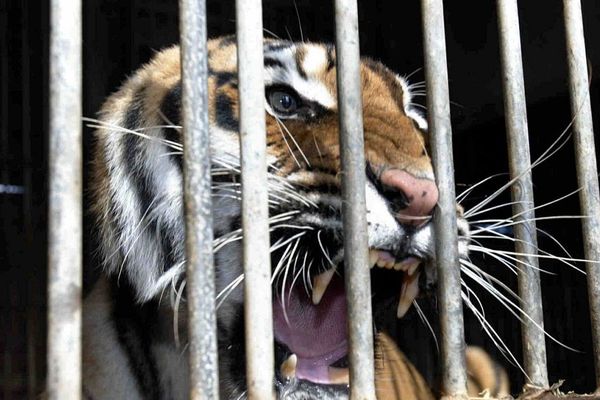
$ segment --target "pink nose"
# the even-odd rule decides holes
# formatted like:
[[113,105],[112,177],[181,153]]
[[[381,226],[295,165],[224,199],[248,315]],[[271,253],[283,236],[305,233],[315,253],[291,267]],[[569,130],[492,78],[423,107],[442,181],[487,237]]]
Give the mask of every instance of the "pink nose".
[[434,181],[427,179],[418,178],[404,171],[396,169],[388,169],[383,172],[380,177],[381,183],[388,189],[385,194],[392,204],[399,202],[389,197],[396,197],[401,199],[401,205],[397,207],[397,218],[402,224],[420,226],[428,222],[431,214],[438,201],[439,193],[436,185]]

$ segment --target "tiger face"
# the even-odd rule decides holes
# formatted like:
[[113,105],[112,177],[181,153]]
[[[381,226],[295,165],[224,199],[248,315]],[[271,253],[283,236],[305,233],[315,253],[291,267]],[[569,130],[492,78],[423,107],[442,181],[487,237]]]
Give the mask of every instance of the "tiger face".
[[[276,390],[280,399],[328,399],[347,398],[348,386],[346,309],[344,283],[341,176],[335,53],[332,45],[266,40],[264,45],[265,101],[272,270],[273,274],[273,308],[276,368]],[[176,46],[159,53],[104,104],[98,131],[94,164],[93,211],[97,219],[100,249],[108,281],[136,305],[147,313],[153,309],[157,316],[151,320],[159,329],[141,334],[179,354],[185,343],[185,312],[179,307],[184,285],[184,233],[180,123],[181,89],[179,50]],[[373,299],[375,323],[388,313],[403,317],[416,297],[431,290],[436,280],[431,218],[439,196],[427,147],[426,122],[413,107],[408,83],[377,61],[363,59],[360,72],[362,82],[368,236]],[[245,398],[241,231],[241,204],[236,45],[233,37],[209,40],[209,108],[213,189],[214,241],[218,312],[221,393],[224,398]],[[187,386],[187,362],[180,361],[181,370],[168,372],[179,385]],[[165,307],[162,299],[164,291],[172,291],[175,307]],[[468,237],[468,227],[458,212],[460,237]],[[169,391],[162,384],[169,379],[158,377],[158,391]],[[466,243],[460,242],[460,253],[466,256]],[[168,329],[177,321],[179,330]]]

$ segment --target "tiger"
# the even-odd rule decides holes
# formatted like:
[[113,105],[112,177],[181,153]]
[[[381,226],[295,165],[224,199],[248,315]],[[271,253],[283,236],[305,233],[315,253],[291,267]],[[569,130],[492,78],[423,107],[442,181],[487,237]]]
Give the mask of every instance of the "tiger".
[[[185,304],[185,270],[181,112],[182,92],[179,46],[163,49],[125,81],[119,89],[105,100],[95,125],[88,208],[94,220],[95,259],[103,271],[84,301],[83,326],[83,390],[85,399],[186,399],[189,391]],[[274,391],[278,399],[347,399],[349,391],[347,324],[344,282],[341,175],[336,78],[337,62],[335,48],[331,44],[266,38],[263,42],[270,234],[273,277]],[[439,196],[428,148],[427,122],[414,103],[410,83],[378,61],[363,57],[360,66],[364,128],[365,184],[369,256],[374,322],[377,330],[382,318],[403,318],[417,297],[432,295],[437,281],[432,218]],[[207,41],[208,102],[218,340],[219,386],[221,399],[246,399],[243,309],[239,112],[236,37],[227,35]],[[378,331],[375,350],[378,399],[434,398],[437,393],[403,355],[390,336]],[[469,225],[457,205],[458,246],[460,257],[468,257]],[[475,361],[471,366],[476,377],[496,366]],[[498,383],[493,379],[477,389],[497,390]]]

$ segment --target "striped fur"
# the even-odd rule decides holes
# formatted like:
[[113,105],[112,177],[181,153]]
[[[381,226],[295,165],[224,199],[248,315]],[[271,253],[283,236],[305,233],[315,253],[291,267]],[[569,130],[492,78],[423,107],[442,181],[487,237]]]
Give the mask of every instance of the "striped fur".
[[[159,52],[152,61],[137,71],[106,102],[98,119],[93,163],[91,209],[97,223],[98,253],[104,274],[86,300],[84,323],[84,385],[87,399],[187,399],[188,380],[185,330],[184,243],[180,114],[181,82],[178,46]],[[281,263],[295,252],[294,283],[307,285],[307,276],[316,274],[343,259],[335,52],[331,45],[265,40],[264,51],[269,178],[268,182],[271,232],[274,249],[272,259],[277,283],[291,272]],[[209,41],[209,110],[213,180],[213,208],[219,332],[220,381],[222,399],[245,399],[243,332],[243,296],[239,279],[242,272],[240,239],[239,126],[235,40],[231,36]],[[376,177],[387,168],[401,169],[421,179],[434,179],[426,141],[426,121],[413,107],[408,83],[377,61],[365,59],[361,67],[365,148],[370,174]],[[427,260],[423,284],[429,287],[436,279],[431,225],[427,225],[414,234],[396,223],[393,206],[386,200],[373,179],[366,186],[370,247],[409,251]],[[346,387],[279,381],[275,385],[280,399],[346,399]],[[300,105],[293,115],[282,115],[268,99],[281,88],[292,92]],[[303,276],[296,272],[296,263],[302,263],[301,250],[304,254]],[[459,227],[465,235],[468,229],[459,212]],[[461,253],[466,255],[466,241],[461,241]]]

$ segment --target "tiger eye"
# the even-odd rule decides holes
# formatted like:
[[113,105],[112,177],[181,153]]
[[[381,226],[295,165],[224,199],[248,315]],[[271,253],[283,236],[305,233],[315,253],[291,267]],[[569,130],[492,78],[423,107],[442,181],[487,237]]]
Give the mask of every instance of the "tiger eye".
[[269,100],[270,104],[274,111],[282,114],[287,115],[291,114],[295,112],[297,108],[297,101],[294,95],[290,93],[283,91],[276,90],[278,91],[272,91],[269,96]]

